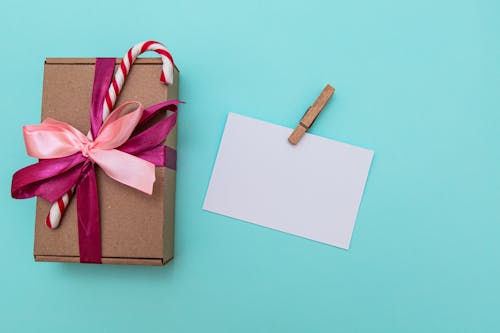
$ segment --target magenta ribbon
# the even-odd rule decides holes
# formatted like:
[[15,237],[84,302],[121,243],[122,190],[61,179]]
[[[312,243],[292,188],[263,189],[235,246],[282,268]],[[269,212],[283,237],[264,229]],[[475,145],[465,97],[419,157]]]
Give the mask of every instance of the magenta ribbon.
[[[58,154],[47,150],[43,143],[63,131],[67,134],[74,132],[78,142],[70,135],[65,135],[66,141],[71,141],[75,146],[82,145],[82,149],[67,156],[41,160],[16,172],[13,176],[11,192],[13,198],[21,199],[39,196],[53,203],[76,185],[80,262],[89,263],[101,263],[102,257],[99,205],[94,162],[99,163],[98,154],[109,153],[96,149],[94,154],[89,149],[89,144],[84,137],[68,124],[49,119],[39,125],[25,126],[24,132],[28,153],[32,156],[59,156]],[[115,149],[115,155],[130,155],[131,162],[143,159],[142,164],[152,164],[156,166],[163,166],[176,170],[176,150],[161,144],[176,124],[177,114],[177,105],[181,101],[173,100],[160,103],[142,110],[142,106],[138,107],[140,113],[136,114],[136,127],[132,134],[128,133]],[[120,120],[119,116],[110,116],[103,125],[102,116],[104,99],[114,72],[115,58],[97,58],[90,110],[91,136],[98,141],[99,135],[106,131],[105,127],[114,125],[106,124],[110,117]],[[148,122],[159,112],[173,111],[171,115],[152,125]],[[108,174],[112,176],[114,171],[118,174],[124,174],[124,170],[112,170]],[[128,114],[121,119],[122,122],[134,117]],[[51,130],[50,135],[42,130]],[[113,160],[108,157],[108,162],[113,164]],[[135,175],[129,175],[132,180]]]

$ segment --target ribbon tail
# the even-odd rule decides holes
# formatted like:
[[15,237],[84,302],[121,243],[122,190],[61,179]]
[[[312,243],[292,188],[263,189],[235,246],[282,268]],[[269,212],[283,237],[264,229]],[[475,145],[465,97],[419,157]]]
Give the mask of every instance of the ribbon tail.
[[77,198],[78,231],[80,258],[80,262],[85,263],[102,263],[101,234],[98,197],[97,187],[94,166],[90,163],[88,163],[76,191]]
[[97,149],[93,149],[89,155],[94,162],[97,163],[108,176],[117,181],[151,195],[153,191],[153,185],[155,181],[155,165],[147,161],[132,155],[123,152],[116,149],[107,150]]
[[179,110],[177,104],[184,103],[183,101],[175,100],[169,100],[154,105],[144,109],[144,111],[140,121],[139,124],[140,125],[146,122],[154,117],[159,113],[163,111],[171,111],[175,113]]
[[39,196],[51,202],[55,201],[70,189],[77,181],[80,176],[81,170],[85,159],[80,153],[63,158],[46,160],[42,160],[36,163],[26,167],[16,172],[13,176],[11,190],[12,197],[18,199],[22,199],[35,196]]
[[137,155],[142,152],[153,148],[163,143],[165,139],[174,128],[176,124],[177,114],[174,113],[150,127],[135,135],[128,139],[129,140],[119,147],[117,149],[130,154]]

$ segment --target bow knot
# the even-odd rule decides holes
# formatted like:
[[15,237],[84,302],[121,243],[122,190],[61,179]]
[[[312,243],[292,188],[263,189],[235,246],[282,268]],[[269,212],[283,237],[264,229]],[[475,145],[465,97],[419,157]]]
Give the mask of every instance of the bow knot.
[[82,143],[82,146],[81,151],[83,156],[87,158],[89,157],[90,151],[94,148],[95,144],[95,142],[87,139],[87,140]]

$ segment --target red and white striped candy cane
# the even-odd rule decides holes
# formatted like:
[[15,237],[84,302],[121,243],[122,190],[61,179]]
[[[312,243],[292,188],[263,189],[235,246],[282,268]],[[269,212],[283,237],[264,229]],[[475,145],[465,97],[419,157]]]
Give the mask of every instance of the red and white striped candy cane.
[[[114,106],[118,96],[122,89],[126,79],[134,62],[139,55],[148,51],[153,51],[159,54],[162,60],[162,71],[160,80],[168,85],[173,84],[173,74],[174,64],[173,59],[169,52],[165,46],[155,41],[146,41],[135,45],[131,47],[121,61],[120,67],[116,73],[105,97],[103,108],[103,121],[107,118]],[[71,189],[54,203],[52,205],[46,219],[46,225],[54,230],[59,226],[62,216],[74,193],[76,187],[72,187]]]
[[136,58],[141,54],[147,51],[154,51],[158,53],[162,59],[163,66],[160,80],[168,85],[173,84],[173,72],[174,64],[173,59],[166,47],[159,43],[154,41],[146,41],[148,42],[139,43],[132,47],[123,58],[119,69],[116,73],[112,83],[109,88],[105,101],[103,109],[103,120],[105,120],[114,106],[118,96],[123,87],[125,81],[129,73],[131,67]]
[[46,218],[45,222],[48,227],[54,229],[58,227],[60,223],[62,215],[66,208],[75,190],[75,186],[74,186],[66,193],[54,203],[52,205]]

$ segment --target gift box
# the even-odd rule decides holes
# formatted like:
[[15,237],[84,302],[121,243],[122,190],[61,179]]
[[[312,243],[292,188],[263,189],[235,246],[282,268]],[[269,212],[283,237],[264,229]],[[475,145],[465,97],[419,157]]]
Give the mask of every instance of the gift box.
[[[163,142],[165,158],[164,166],[157,166],[154,170],[155,179],[151,194],[144,193],[113,179],[97,165],[85,162],[83,170],[87,164],[94,168],[96,183],[99,221],[97,237],[92,240],[100,243],[96,259],[82,260],[82,251],[90,246],[98,247],[99,244],[88,245],[85,240],[86,226],[86,193],[81,193],[74,189],[53,203],[37,196],[36,209],[34,247],[34,261],[49,262],[91,262],[115,264],[164,265],[173,258],[174,242],[174,219],[176,176],[176,161],[177,127],[175,123]],[[91,127],[90,106],[94,99],[97,70],[95,58],[49,58],[45,60],[41,120],[54,119],[71,125],[82,133],[88,133]],[[145,108],[169,100],[176,100],[178,96],[178,69],[173,65],[173,82],[167,85],[157,80],[164,67],[160,58],[143,58],[135,61],[127,74],[126,81],[116,100],[116,106],[131,100],[140,102]],[[62,219],[57,228],[50,228],[49,214],[52,206],[63,212]],[[159,123],[172,113],[164,111],[157,114],[148,121],[150,126]],[[112,60],[117,74],[127,57],[122,60]],[[145,124],[140,123],[133,133],[140,132],[140,126]],[[75,186],[79,188],[81,180],[81,176]],[[82,157],[76,152],[77,159]],[[84,202],[79,210],[80,201]],[[157,147],[151,151],[159,151]],[[80,153],[86,156],[84,150]]]

